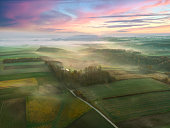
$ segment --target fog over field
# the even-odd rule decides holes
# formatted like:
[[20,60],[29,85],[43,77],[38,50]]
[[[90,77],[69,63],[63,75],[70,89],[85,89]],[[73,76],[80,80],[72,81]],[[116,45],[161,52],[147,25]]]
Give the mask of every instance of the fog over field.
[[170,128],[170,27],[170,0],[0,0],[0,128]]
[[[33,128],[45,127],[52,128],[77,128],[84,127],[84,121],[88,126],[88,128],[110,128],[114,127],[127,128],[140,128],[149,127],[153,128],[157,126],[160,128],[163,126],[170,126],[170,105],[169,101],[170,91],[170,37],[166,35],[147,35],[115,36],[75,35],[68,37],[64,37],[60,38],[56,35],[44,35],[38,34],[33,36],[28,34],[20,35],[12,35],[7,38],[8,34],[1,35],[0,44],[0,104],[1,108],[0,123],[5,128],[9,128],[14,124],[14,128]],[[7,122],[13,119],[17,109],[19,113],[15,120]]]
[[94,46],[95,47],[113,49],[119,49],[130,50],[140,52],[144,54],[153,55],[170,55],[170,44],[169,46],[170,39],[169,34],[148,34],[150,35],[142,34],[136,34],[127,35],[124,37],[123,35],[115,36],[105,36],[85,35],[81,35],[66,37],[61,37],[57,35],[46,35],[40,34],[34,35],[30,33],[29,34],[27,33],[23,35],[22,33],[14,33],[15,36],[12,36],[13,34],[10,36],[7,35],[11,33],[8,33],[0,35],[0,46],[23,46],[21,45],[28,46],[48,46],[63,47],[68,48],[71,50],[77,48],[82,45],[87,45],[88,43],[90,47]]

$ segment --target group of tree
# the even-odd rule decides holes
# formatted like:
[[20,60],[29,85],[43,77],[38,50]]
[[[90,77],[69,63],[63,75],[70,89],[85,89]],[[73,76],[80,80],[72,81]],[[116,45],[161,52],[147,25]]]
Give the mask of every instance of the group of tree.
[[61,66],[57,66],[52,63],[48,63],[48,64],[51,69],[55,74],[57,79],[62,82],[76,85],[77,84],[85,86],[88,86],[96,84],[100,84],[109,83],[116,80],[114,79],[116,78],[114,78],[106,71],[102,70],[101,66],[91,66],[84,68],[86,69],[80,70],[76,70],[70,71],[72,70],[66,70]]

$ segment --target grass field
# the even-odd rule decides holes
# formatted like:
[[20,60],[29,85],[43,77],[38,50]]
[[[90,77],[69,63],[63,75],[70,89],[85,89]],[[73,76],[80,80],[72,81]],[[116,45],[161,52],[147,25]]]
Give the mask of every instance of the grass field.
[[63,86],[57,82],[55,78],[52,74],[45,76],[36,78],[38,82],[39,88],[31,97],[31,95],[27,97],[26,104],[26,111],[27,127],[30,128],[56,128],[56,127],[63,128],[65,127],[81,116],[85,113],[90,110],[90,107],[85,104],[81,101],[72,96],[68,91],[61,87]]
[[89,111],[91,108],[83,102],[78,99],[73,97],[70,95],[72,98],[67,99],[67,101],[63,106],[62,110],[60,114],[60,117],[58,119],[58,124],[57,122],[56,127],[65,127],[75,120],[77,119],[85,113]]
[[14,80],[0,81],[0,100],[12,99],[15,98],[24,97],[31,94],[33,90],[37,89],[38,85],[37,80],[34,78],[28,78],[24,79],[18,79]]
[[[169,127],[170,123],[166,123],[169,121],[164,119],[166,118],[161,118],[161,116],[157,119],[157,123],[155,123],[148,117],[151,116],[158,115],[162,115],[167,113],[170,112],[170,104],[169,100],[170,94],[170,86],[161,82],[149,78],[145,78],[143,79],[133,79],[118,81],[110,84],[100,85],[91,86],[87,87],[83,87],[79,88],[80,93],[81,93],[95,106],[121,128],[135,128],[139,125],[134,125],[137,124],[141,124],[141,128],[143,128],[142,126],[150,127],[154,127],[159,126],[160,128],[167,125]],[[150,125],[145,122],[151,122],[152,126],[148,126]],[[134,123],[129,123],[130,121],[134,121]],[[166,91],[161,91],[163,90],[168,90]]]
[[23,73],[29,73],[42,72],[49,72],[49,70],[47,66],[40,66],[42,67],[34,68],[30,68],[16,69],[4,70],[0,72],[0,75],[7,75],[14,74],[12,75]]
[[0,89],[3,88],[19,87],[30,86],[37,86],[38,84],[36,79],[34,78],[29,78],[25,79],[20,79],[14,80],[0,81]]
[[37,72],[31,73],[33,72],[29,73],[17,73],[14,75],[15,74],[5,75],[0,75],[0,81],[8,80],[12,80],[19,79],[28,78],[35,77],[35,78],[47,76],[52,74],[49,72]]
[[1,50],[0,54],[6,53],[10,53],[13,52],[11,53],[18,52],[27,52],[25,51],[31,52],[35,51],[37,48],[34,46],[0,46],[0,52]]
[[42,126],[42,127],[48,125],[53,128],[60,127],[58,128],[63,128],[65,127],[78,118],[91,109],[90,108],[90,107],[85,104],[81,101],[73,97],[69,94],[59,94],[61,95],[45,96],[37,96],[29,97],[27,98],[26,107],[27,127],[37,127],[35,128]]
[[5,66],[16,66],[27,65],[31,65],[29,66],[34,65],[41,65],[46,63],[42,61],[43,62],[22,62],[18,63],[20,62],[16,63],[7,63],[3,65]]
[[[123,127],[130,128],[143,128],[147,127],[146,128],[150,127],[159,128],[169,128],[170,126],[170,120],[169,122],[170,116],[170,112],[165,113],[157,114],[156,114],[148,116],[145,116],[143,117],[130,120],[123,121],[118,123],[117,125],[121,128],[125,128]],[[144,123],[141,123],[142,122]]]
[[[75,59],[76,55],[70,52],[70,57],[63,52],[57,52],[58,49],[46,49],[49,53],[42,51],[29,50],[29,48],[25,51],[20,48],[9,48],[7,53],[3,47],[1,52],[0,53],[0,128],[26,128],[24,127],[31,128],[111,128],[112,126],[101,116],[86,104],[74,96],[65,88],[64,84],[57,81],[55,76],[49,69],[45,62],[41,60],[41,56],[48,56],[59,61],[63,62],[63,66],[72,69],[78,69],[98,62],[94,59],[82,54]],[[141,123],[141,128],[143,123],[147,127],[156,127],[160,128],[164,126],[169,127],[168,119],[170,118],[170,101],[169,103],[170,91],[164,91],[166,90],[170,90],[170,86],[161,82],[148,78],[144,78],[140,79],[131,79],[118,81],[108,84],[95,85],[86,87],[80,87],[77,89],[92,105],[98,109],[121,128],[137,128]],[[104,67],[104,70],[119,70],[123,67]],[[132,69],[127,67],[128,70]],[[150,123],[144,123],[146,122],[152,122]],[[3,60],[7,59],[7,61]]]
[[4,70],[15,69],[22,69],[33,68],[37,68],[42,67],[46,68],[46,65],[44,64],[40,64],[42,65],[23,65],[9,66],[4,66],[3,70],[4,68]]
[[159,93],[153,93],[149,94],[139,95],[134,96],[117,98],[106,100],[97,101],[96,104],[99,108],[105,112],[110,117],[111,117],[114,122],[117,122],[129,119],[134,119],[139,117],[162,113],[170,112],[170,101],[169,103],[170,92],[161,92]]
[[23,98],[18,98],[16,99],[12,99],[4,101],[0,101],[1,102],[0,109],[1,107],[0,112],[0,127],[3,128],[25,128],[26,126],[26,120],[25,116],[26,118],[25,107],[25,99]]
[[19,52],[16,51],[14,52],[0,52],[0,55],[1,57],[6,56],[10,56],[24,54],[32,54],[32,52],[26,52],[22,51],[24,52],[18,51]]
[[[4,52],[6,51],[0,53],[0,127],[3,126],[3,128],[9,128],[13,127],[20,128],[28,127],[33,128],[54,128],[58,127],[63,128],[65,127],[81,116],[85,113],[90,110],[90,107],[82,102],[71,95],[63,87],[59,87],[58,83],[53,75],[48,68],[48,66],[42,60],[40,61],[25,62],[27,61],[31,61],[31,58],[39,57],[39,55],[32,53],[21,51],[21,52],[17,49],[19,51],[14,51],[10,50],[10,52]],[[15,99],[20,99],[20,98],[24,99],[22,102],[22,108],[18,112],[22,111],[21,114],[24,112],[24,117],[18,117],[12,121],[9,121],[17,114],[12,112],[13,110],[8,104],[8,101],[12,101]],[[20,108],[20,104],[18,100],[15,105],[19,105],[14,107],[14,110]],[[23,62],[20,58],[30,58],[30,60],[23,59]],[[10,60],[10,62],[4,61],[5,59]],[[16,59],[20,59],[19,61]],[[19,119],[22,118],[23,120]]]
[[39,96],[35,97],[28,97],[26,104],[27,116],[27,121],[31,123],[42,123],[46,122],[53,121],[58,113],[60,106],[60,102],[57,98],[45,96]]
[[47,65],[43,63],[45,62],[41,61],[42,62],[32,62],[34,63],[28,62],[23,62],[15,63],[1,64],[1,68],[2,66],[0,74],[2,77],[6,75],[14,74],[27,73],[43,72],[49,72],[49,69]]
[[[0,81],[0,127],[3,126],[3,128],[12,128],[10,127],[18,128],[22,128],[27,127],[26,124],[28,123],[26,123],[28,119],[25,117],[31,117],[32,121],[33,122],[38,121],[35,119],[37,119],[41,116],[43,117],[39,120],[42,121],[46,120],[47,116],[53,114],[53,118],[54,116],[55,111],[56,107],[56,104],[52,98],[48,96],[41,97],[35,98],[29,102],[29,103],[26,107],[25,98],[29,96],[32,97],[36,92],[38,93],[39,88],[38,88],[40,83],[36,80],[45,77],[49,76],[51,81],[51,73],[45,73],[41,72],[39,73],[29,73],[14,75],[9,75],[1,77],[0,77],[2,81]],[[24,103],[21,109],[20,106],[20,102],[16,102],[14,106],[9,105],[8,101],[13,101],[16,99],[24,99]],[[32,111],[32,114],[30,111],[29,115],[26,114],[26,110],[28,106],[29,108],[28,110]],[[42,125],[39,127],[49,127],[50,125],[46,124],[48,125]],[[24,111],[24,117],[22,114]],[[44,105],[45,106],[47,107],[45,109]],[[20,117],[21,118],[23,119],[21,121]],[[35,78],[31,77],[35,76]],[[8,79],[6,80],[4,81],[4,79]],[[50,121],[47,120],[49,123]],[[23,79],[20,78],[24,77],[23,78]],[[49,81],[48,84],[50,84]]]
[[23,53],[16,55],[15,54],[11,55],[13,54],[6,56],[7,55],[3,56],[0,56],[0,60],[7,59],[11,58],[10,59],[22,58],[25,57],[23,58],[30,57],[38,57],[38,55],[33,53],[21,54]]
[[[47,66],[41,59],[39,61],[38,59],[39,55],[36,54],[32,51],[28,51],[25,53],[21,50],[22,51],[17,50],[19,51],[2,52],[0,54],[0,74],[3,78],[4,75],[16,74],[27,73],[44,72],[49,72],[49,70]],[[10,63],[6,63],[9,61],[10,61]],[[34,59],[38,58],[37,59],[37,60]]]
[[138,93],[148,92],[153,91],[166,90],[170,89],[170,86],[167,85],[161,82],[148,78],[146,79],[133,79],[125,80],[114,82],[110,84],[97,85],[93,86],[85,87],[80,88],[79,91],[87,98],[92,101],[95,100],[101,100],[99,99],[115,96],[119,96],[131,94]]
[[24,86],[22,87],[18,87],[6,88],[0,89],[0,100],[4,101],[5,100],[17,98],[23,98],[24,96],[24,98],[29,95],[32,95],[38,88],[38,86]]
[[96,111],[92,110],[91,110],[76,120],[67,127],[68,128],[112,128],[114,127],[107,122],[106,121],[104,118],[99,115]]

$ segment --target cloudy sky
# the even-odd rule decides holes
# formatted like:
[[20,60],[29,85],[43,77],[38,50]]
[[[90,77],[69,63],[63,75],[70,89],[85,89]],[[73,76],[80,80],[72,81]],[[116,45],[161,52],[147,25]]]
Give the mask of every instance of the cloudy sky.
[[7,31],[44,32],[55,33],[84,33],[100,35],[100,34],[123,33],[170,33],[170,0],[0,0],[0,32]]

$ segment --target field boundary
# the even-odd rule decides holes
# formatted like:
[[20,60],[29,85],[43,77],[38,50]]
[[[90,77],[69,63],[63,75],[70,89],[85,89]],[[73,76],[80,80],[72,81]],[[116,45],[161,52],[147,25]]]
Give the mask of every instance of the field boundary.
[[145,94],[154,93],[165,92],[169,92],[170,90],[170,89],[168,90],[164,90],[152,91],[139,93],[130,94],[118,96],[115,96],[102,98],[102,100],[107,100],[115,98],[125,97],[132,96]]

